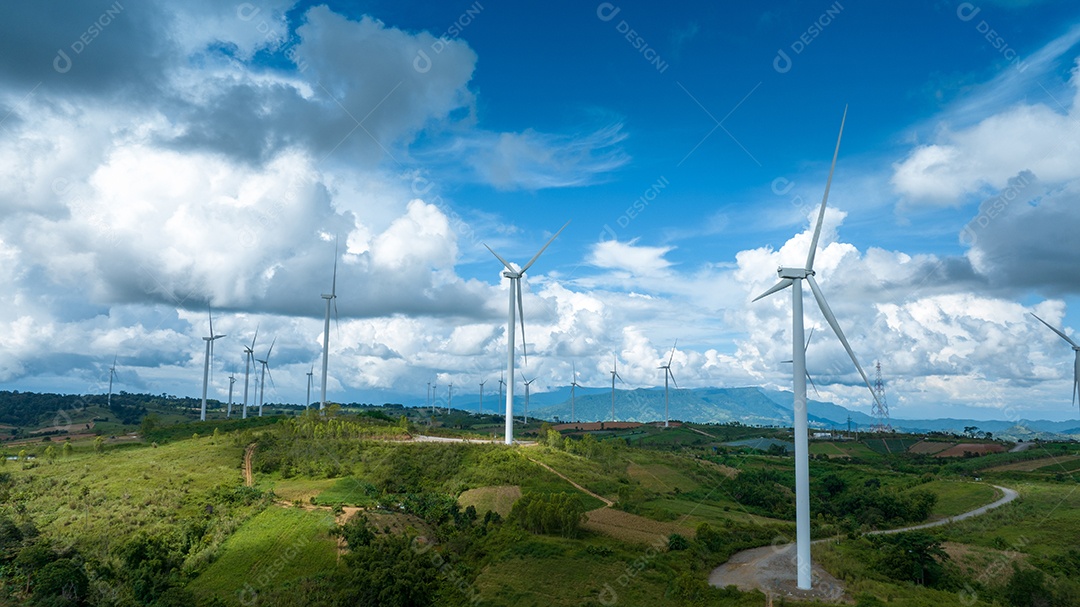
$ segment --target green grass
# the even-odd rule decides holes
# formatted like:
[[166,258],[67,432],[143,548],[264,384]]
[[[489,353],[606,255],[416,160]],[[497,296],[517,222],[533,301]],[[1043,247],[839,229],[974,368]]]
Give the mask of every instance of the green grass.
[[242,526],[224,543],[222,555],[187,587],[200,598],[219,597],[230,605],[238,605],[262,589],[280,586],[286,582],[332,570],[337,564],[337,542],[327,532],[335,524],[332,515],[324,510],[313,511],[275,506],[270,506]]
[[1000,492],[989,484],[941,480],[937,480],[923,484],[917,485],[912,489],[929,491],[937,495],[938,499],[931,513],[931,519],[935,520],[963,513],[977,508],[992,502],[1000,496]]
[[1037,468],[1037,472],[1057,473],[1066,472],[1074,472],[1080,469],[1080,458],[1063,461],[1059,461]]
[[365,507],[374,505],[374,500],[372,496],[376,494],[373,486],[366,482],[354,477],[347,477],[336,479],[330,487],[319,493],[315,500],[315,505],[341,505]]

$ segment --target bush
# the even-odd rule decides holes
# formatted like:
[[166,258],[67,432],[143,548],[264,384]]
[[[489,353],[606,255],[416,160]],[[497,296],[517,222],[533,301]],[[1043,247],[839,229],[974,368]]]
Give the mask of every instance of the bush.
[[686,550],[689,546],[689,541],[684,536],[674,533],[668,536],[668,547],[669,551],[673,551]]

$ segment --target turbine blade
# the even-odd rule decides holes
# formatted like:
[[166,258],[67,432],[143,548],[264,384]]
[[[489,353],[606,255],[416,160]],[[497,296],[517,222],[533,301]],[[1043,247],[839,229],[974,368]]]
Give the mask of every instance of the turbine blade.
[[268,351],[266,358],[266,361],[267,362],[263,363],[268,365],[268,361],[273,348],[276,343],[276,336],[272,341],[271,345]]
[[669,357],[668,365],[667,365],[669,370],[670,370],[670,366],[672,362],[674,353],[677,345],[677,339],[676,339],[673,345],[670,356]]
[[807,371],[806,375],[808,380],[813,388],[816,395],[820,396],[820,395],[817,388],[816,389],[816,385],[813,381],[811,376],[808,371]]
[[264,368],[265,368],[267,376],[269,377],[273,389],[276,389],[276,386],[272,377],[272,373],[270,372],[268,363],[266,363]]
[[841,140],[844,124],[846,120],[847,106],[845,106],[837,141],[824,193],[807,259],[806,270],[813,270],[813,262],[815,257],[828,198]]
[[808,350],[808,347],[814,333],[814,328],[812,327],[807,338],[804,348],[804,352]]
[[257,327],[252,341],[251,347],[252,351],[255,345],[259,329],[259,325],[257,323]]
[[1074,361],[1073,403],[1075,404],[1078,390],[1080,387],[1080,349],[1076,353]]
[[524,265],[520,273],[525,273],[528,269],[540,256],[565,228],[569,225],[570,221],[567,221],[533,257],[530,261]]
[[668,367],[667,372],[674,386],[678,389],[678,386],[673,374],[670,369]]
[[876,394],[869,381],[868,377],[858,361],[849,343],[839,325],[816,281],[812,275],[806,277],[820,309],[828,322],[841,342],[872,395],[875,401],[880,405]]
[[1033,316],[1065,340],[1074,347],[1080,347],[1080,346],[1060,330],[1054,327],[1036,315],[1032,313],[1032,317]]
[[336,297],[336,272],[338,260],[338,242],[336,237],[335,242],[335,254],[333,272],[332,286],[331,295]]
[[785,278],[771,288],[751,301],[755,302],[774,293],[787,288],[793,284],[793,279]]
[[525,332],[525,325],[524,321],[522,297],[521,284],[521,276],[516,280],[518,312],[522,337],[522,344],[524,363],[527,367],[527,352]]
[[212,310],[208,304],[208,311],[210,330],[210,334],[211,338],[214,334],[213,327],[212,314]]
[[506,269],[512,273],[518,273],[505,259],[500,256],[488,245],[484,244],[484,245],[506,268]]

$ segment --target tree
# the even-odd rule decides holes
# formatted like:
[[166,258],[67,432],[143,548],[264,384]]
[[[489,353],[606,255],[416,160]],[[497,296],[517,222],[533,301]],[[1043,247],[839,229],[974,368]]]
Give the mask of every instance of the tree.
[[62,558],[44,565],[36,574],[33,586],[33,595],[37,603],[51,606],[72,605],[84,605],[89,589],[89,582],[85,573],[80,565],[70,558]]
[[140,435],[144,438],[158,427],[159,419],[158,415],[152,413],[144,416],[140,424]]
[[53,445],[49,445],[44,451],[44,456],[50,463],[54,461],[56,457],[56,450]]
[[97,436],[94,441],[94,451],[99,454],[104,452],[104,438],[101,436]]
[[1004,592],[1006,600],[1014,607],[1049,607],[1052,603],[1052,596],[1050,590],[1046,587],[1044,574],[1041,570],[1033,569],[1020,569],[1014,562],[1012,575],[1006,584]]
[[876,568],[894,579],[913,582],[930,587],[939,581],[943,572],[942,562],[950,558],[943,548],[941,541],[927,533],[919,531],[911,531],[889,535],[872,536],[871,541],[878,549]]
[[554,449],[557,449],[564,445],[561,434],[557,431],[549,427],[545,435],[548,446]]
[[73,452],[73,448],[71,444],[70,440],[64,442],[62,449],[62,453],[65,458],[70,457]]

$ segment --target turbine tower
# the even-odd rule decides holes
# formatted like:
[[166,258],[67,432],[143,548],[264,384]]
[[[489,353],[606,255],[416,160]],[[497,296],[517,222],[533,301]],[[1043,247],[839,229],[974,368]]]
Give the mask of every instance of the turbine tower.
[[330,294],[322,294],[321,297],[326,300],[326,309],[324,323],[324,337],[322,361],[322,372],[321,389],[320,410],[325,409],[326,405],[327,374],[328,366],[328,355],[329,335],[331,302],[333,302],[335,319],[337,318],[336,293],[336,272],[338,253],[337,243],[335,241],[335,253],[332,283],[332,288]]
[[233,389],[236,379],[234,375],[230,373],[229,380],[229,394],[227,410],[227,419],[231,417],[232,404],[233,396]]
[[114,361],[112,365],[109,370],[109,385],[107,401],[107,405],[111,408],[111,400],[113,385],[113,381],[116,374],[116,369],[117,355],[114,355]]
[[213,346],[214,341],[225,336],[224,334],[220,335],[215,335],[213,331],[212,318],[212,312],[208,305],[208,310],[210,330],[210,335],[202,338],[206,341],[206,348],[204,360],[204,377],[200,415],[200,421],[206,421],[207,395],[207,390],[209,378],[210,361],[212,356]]
[[573,379],[571,383],[571,422],[576,424],[576,413],[575,409],[576,393],[576,387],[578,387],[576,369],[576,362],[573,365]]
[[617,378],[622,382],[622,378],[617,374],[617,355],[613,355],[613,370],[611,371],[612,379],[611,404],[611,422],[615,421],[615,383]]
[[446,412],[448,415],[452,407],[452,389],[453,385],[451,381],[448,386],[448,405],[446,409]]
[[[270,347],[268,350],[265,358],[260,360],[256,358],[256,362],[260,363],[262,368],[261,373],[261,377],[259,391],[259,411],[258,416],[263,417],[263,408],[266,376],[269,374],[268,361],[274,345],[276,344],[276,337],[272,342]],[[273,384],[272,374],[270,374],[271,383]]]
[[1032,314],[1034,317],[1053,331],[1063,339],[1071,346],[1075,353],[1072,403],[1076,403],[1078,389],[1080,389],[1080,346],[1074,340],[1070,338],[1062,331],[1054,327],[1036,315]]
[[506,269],[502,275],[510,280],[508,321],[507,328],[507,381],[505,425],[504,430],[504,442],[508,445],[513,444],[513,401],[515,348],[514,350],[515,330],[515,297],[517,302],[516,311],[521,318],[522,345],[524,361],[527,365],[527,354],[525,346],[525,339],[523,309],[521,298],[521,279],[531,266],[562,231],[569,225],[569,220],[547,242],[519,271],[487,245],[485,246],[503,265]]
[[245,375],[244,398],[242,413],[242,419],[247,419],[248,399],[249,373],[254,360],[254,347],[258,332],[258,325],[257,327],[250,346],[245,345],[244,349],[245,353]]
[[804,279],[809,286],[823,315],[841,342],[872,394],[873,390],[867,377],[836,320],[814,276],[813,264],[819,239],[847,112],[845,107],[836,146],[805,266],[801,268],[781,267],[777,270],[781,281],[752,301],[756,301],[787,288],[792,287],[792,332],[794,407],[794,437],[795,441],[797,586],[801,589],[810,589],[812,585],[811,541],[810,536],[810,505],[808,451],[808,428],[802,283]]
[[668,383],[669,377],[671,382],[677,387],[677,383],[670,368],[677,343],[677,338],[673,346],[667,364],[657,367],[664,370],[665,388],[665,421],[664,426],[665,428],[669,427],[669,422],[670,418],[669,413],[669,388]]
[[876,421],[875,432],[892,432],[890,417],[886,398],[884,382],[881,371],[881,363],[879,359],[875,364],[876,372],[876,380],[874,385],[875,401],[872,405],[872,414]]
[[484,386],[487,380],[484,380],[479,383],[480,390],[478,410],[478,414],[482,415],[483,392]]

